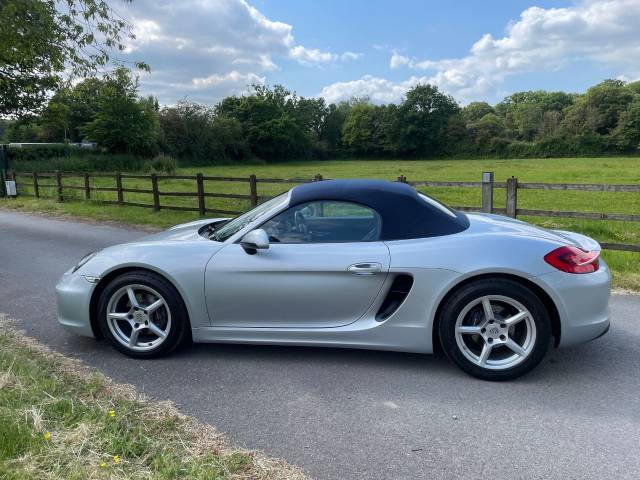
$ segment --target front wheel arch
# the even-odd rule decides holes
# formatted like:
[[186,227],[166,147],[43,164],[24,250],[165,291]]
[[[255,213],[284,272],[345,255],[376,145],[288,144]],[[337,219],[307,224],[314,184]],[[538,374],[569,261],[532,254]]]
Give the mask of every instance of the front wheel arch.
[[546,291],[541,287],[532,281],[518,275],[503,273],[486,273],[466,278],[462,281],[451,286],[447,292],[441,299],[436,310],[432,327],[432,339],[434,351],[441,351],[442,349],[438,333],[441,312],[448,299],[459,289],[470,283],[478,280],[491,279],[508,279],[517,282],[533,291],[543,303],[548,313],[551,320],[551,330],[555,347],[559,346],[561,335],[561,324],[559,312],[555,303]]
[[92,293],[90,301],[90,325],[93,333],[96,339],[102,339],[103,335],[98,324],[98,306],[101,294],[113,279],[127,273],[137,272],[150,273],[161,277],[175,288],[185,308],[188,324],[187,333],[191,338],[191,326],[188,309],[180,291],[172,281],[160,272],[152,269],[138,266],[129,266],[115,269],[100,279]]

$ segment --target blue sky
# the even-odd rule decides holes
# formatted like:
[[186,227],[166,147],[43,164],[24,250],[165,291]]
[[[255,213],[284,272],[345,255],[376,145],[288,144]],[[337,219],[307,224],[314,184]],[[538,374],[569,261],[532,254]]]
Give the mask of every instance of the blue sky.
[[463,103],[483,99],[494,103],[514,91],[533,89],[581,91],[605,78],[637,79],[640,75],[640,36],[636,33],[640,20],[640,0],[525,1],[521,0],[458,0],[453,2],[406,0],[246,0],[135,0],[130,6],[117,5],[118,10],[133,24],[138,39],[130,43],[126,58],[144,60],[151,65],[152,73],[141,77],[142,92],[157,95],[162,103],[172,103],[183,97],[212,104],[226,95],[244,92],[249,83],[280,83],[305,96],[324,96],[329,101],[344,100],[354,95],[368,96],[376,103],[398,102],[409,87],[422,82],[434,83]]

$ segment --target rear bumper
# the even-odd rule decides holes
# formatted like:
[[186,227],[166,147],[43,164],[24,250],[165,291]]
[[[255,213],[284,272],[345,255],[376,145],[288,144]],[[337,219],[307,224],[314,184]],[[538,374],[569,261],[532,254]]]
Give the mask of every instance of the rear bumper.
[[58,321],[64,328],[74,333],[84,336],[91,337],[95,336],[92,329],[90,319],[90,300],[95,284],[87,281],[81,274],[66,272],[56,286]]
[[586,274],[571,274],[558,271],[539,276],[538,280],[544,283],[547,291],[551,294],[559,312],[561,325],[560,340],[558,346],[563,347],[583,343],[604,335],[610,329],[610,316],[609,303],[611,283],[611,275],[608,266],[601,260],[601,267],[597,272]]

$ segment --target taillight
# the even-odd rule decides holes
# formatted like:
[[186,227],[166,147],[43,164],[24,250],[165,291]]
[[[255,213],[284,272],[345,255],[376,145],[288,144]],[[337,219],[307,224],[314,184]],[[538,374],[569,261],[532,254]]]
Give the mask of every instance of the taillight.
[[571,246],[563,246],[552,251],[544,257],[545,262],[562,271],[575,274],[591,273],[599,270],[599,251],[591,251],[587,252],[579,248]]

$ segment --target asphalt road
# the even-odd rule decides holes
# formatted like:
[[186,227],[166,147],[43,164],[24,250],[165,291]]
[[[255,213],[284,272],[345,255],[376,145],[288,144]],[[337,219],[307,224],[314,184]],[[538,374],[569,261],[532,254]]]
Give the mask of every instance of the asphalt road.
[[462,374],[442,357],[396,353],[330,349],[220,345],[196,345],[162,360],[138,361],[124,357],[104,343],[67,334],[56,324],[54,286],[59,276],[90,250],[140,237],[139,231],[23,215],[0,211],[0,311],[18,319],[22,328],[51,347],[80,358],[120,382],[132,383],[156,399],[172,399],[183,411],[218,427],[235,443],[259,449],[303,467],[314,477],[325,479],[486,478],[514,479],[563,478],[569,479],[640,478],[640,296],[614,296],[611,302],[613,321],[611,333],[589,344],[564,350],[552,350],[538,369],[519,381],[498,384],[479,381]]

